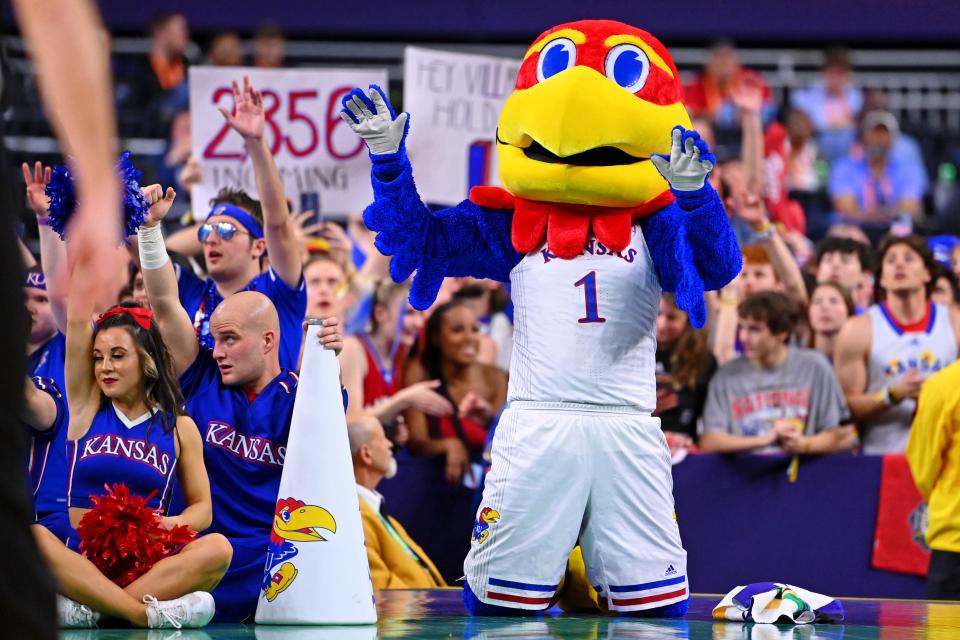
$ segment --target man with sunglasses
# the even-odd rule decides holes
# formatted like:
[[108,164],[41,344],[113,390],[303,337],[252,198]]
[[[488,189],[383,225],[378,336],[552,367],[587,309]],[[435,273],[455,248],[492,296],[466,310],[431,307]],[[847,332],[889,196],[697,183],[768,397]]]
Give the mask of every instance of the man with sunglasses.
[[[282,181],[264,137],[265,122],[262,96],[244,76],[243,89],[233,82],[235,107],[232,113],[221,107],[221,111],[233,129],[243,137],[246,151],[251,160],[260,201],[255,200],[241,190],[223,189],[211,203],[211,210],[198,232],[209,276],[204,281],[185,269],[178,272],[179,295],[181,303],[191,319],[201,346],[212,349],[213,341],[209,328],[210,318],[215,308],[227,297],[239,291],[256,291],[264,294],[273,302],[279,316],[281,329],[280,361],[283,366],[296,369],[302,335],[300,326],[306,311],[306,294],[298,243],[292,227]],[[263,256],[269,256],[269,269],[262,271]],[[167,198],[173,199],[172,190],[167,190]]]

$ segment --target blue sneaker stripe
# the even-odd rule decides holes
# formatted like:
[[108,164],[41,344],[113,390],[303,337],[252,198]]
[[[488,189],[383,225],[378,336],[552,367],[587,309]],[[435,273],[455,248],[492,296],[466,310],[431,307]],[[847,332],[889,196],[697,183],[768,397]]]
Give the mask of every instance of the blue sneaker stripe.
[[499,579],[490,577],[488,580],[488,585],[538,592],[551,592],[556,591],[558,585],[545,585],[526,583],[517,582]]
[[671,585],[682,584],[685,580],[685,576],[678,576],[678,577],[652,582],[640,584],[621,586],[610,585],[611,592],[621,593],[647,590]]

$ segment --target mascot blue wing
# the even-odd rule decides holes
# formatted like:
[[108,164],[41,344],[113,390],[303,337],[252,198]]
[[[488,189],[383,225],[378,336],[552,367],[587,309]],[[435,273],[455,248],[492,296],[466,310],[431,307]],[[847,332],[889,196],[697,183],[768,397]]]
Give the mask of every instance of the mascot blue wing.
[[660,281],[663,291],[675,294],[677,307],[689,314],[691,322],[695,327],[702,327],[706,319],[706,310],[703,297],[704,285],[695,267],[685,230],[685,215],[676,204],[671,204],[662,209],[641,219],[644,236]]
[[697,192],[675,192],[679,206],[687,213],[687,238],[698,273],[703,281],[706,290],[719,290],[738,276],[742,268],[742,254],[728,216],[717,193],[708,183]]
[[284,561],[297,556],[298,550],[295,545],[288,541],[284,541],[282,544],[278,545],[272,543],[268,544],[266,562],[263,579],[262,580],[261,589],[267,589],[271,582],[274,569]]
[[664,291],[675,293],[678,307],[689,314],[691,322],[697,329],[705,325],[707,313],[703,291],[720,289],[740,273],[742,257],[727,216],[713,188],[708,184],[694,193],[674,191],[677,201],[641,220],[644,236]]
[[444,277],[472,276],[507,282],[511,270],[523,257],[513,249],[511,242],[512,211],[487,209],[466,200],[453,207],[431,213],[417,193],[410,163],[403,148],[395,154],[370,155],[373,163],[372,178],[374,200],[364,212],[364,221],[369,228],[377,233],[375,245],[384,255],[392,256],[390,267],[391,278],[400,283],[416,271],[410,294],[410,302],[416,309],[426,309],[434,302]]
[[284,561],[294,557],[298,554],[298,549],[294,544],[288,541],[284,541],[281,545],[268,545],[268,567],[272,568]]

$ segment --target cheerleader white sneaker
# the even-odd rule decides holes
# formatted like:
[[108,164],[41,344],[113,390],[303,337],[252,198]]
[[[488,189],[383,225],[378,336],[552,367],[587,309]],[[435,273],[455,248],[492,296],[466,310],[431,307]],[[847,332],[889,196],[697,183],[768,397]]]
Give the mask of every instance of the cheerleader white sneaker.
[[173,600],[161,601],[150,595],[145,595],[142,601],[147,605],[146,609],[149,628],[155,629],[171,628],[175,629],[188,628],[200,628],[209,623],[215,612],[214,600],[211,594],[207,592],[197,591]]
[[58,619],[60,628],[65,629],[95,628],[100,616],[98,612],[94,611],[88,607],[57,593],[57,605]]

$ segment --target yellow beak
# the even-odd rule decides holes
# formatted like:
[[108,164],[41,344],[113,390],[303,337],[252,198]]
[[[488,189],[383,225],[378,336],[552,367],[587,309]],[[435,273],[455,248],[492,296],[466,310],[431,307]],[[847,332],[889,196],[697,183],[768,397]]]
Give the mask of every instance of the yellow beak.
[[677,125],[690,128],[689,117],[681,102],[663,106],[639,98],[591,68],[575,66],[527,89],[515,91],[505,103],[498,126],[498,152],[502,182],[512,194],[534,200],[617,207],[641,205],[659,195],[669,187],[648,159],[653,153],[670,153],[671,129]]
[[279,516],[275,516],[274,523],[274,530],[277,535],[288,540],[304,542],[311,541],[326,541],[318,530],[326,530],[336,534],[336,523],[334,518],[327,510],[317,506],[307,505],[289,512],[290,518],[286,523]]

